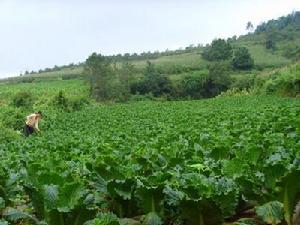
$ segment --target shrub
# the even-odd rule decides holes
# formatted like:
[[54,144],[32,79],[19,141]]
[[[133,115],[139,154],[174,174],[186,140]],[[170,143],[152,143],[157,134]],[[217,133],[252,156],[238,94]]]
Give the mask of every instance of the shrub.
[[150,74],[152,75],[148,75],[143,79],[139,81],[135,82],[132,83],[130,88],[132,94],[142,94],[151,93],[156,97],[158,97],[164,94],[168,94],[171,93],[173,88],[170,79],[166,76],[159,74]]
[[131,94],[130,101],[145,101],[154,100],[154,97],[152,93],[149,93],[144,95],[138,94],[132,95]]
[[23,92],[19,92],[13,97],[12,101],[12,105],[16,107],[20,107],[31,108],[34,102],[34,100],[32,94],[30,92],[22,91]]
[[245,90],[252,88],[254,85],[256,76],[252,74],[245,74],[245,75],[235,78],[235,79],[231,85],[231,88],[235,88],[239,90],[247,89]]
[[206,82],[207,76],[186,76],[179,82],[178,86],[179,92],[179,96],[183,97],[187,97],[195,99],[203,98],[205,95],[205,88],[204,86]]
[[54,97],[52,101],[53,106],[57,108],[58,109],[66,111],[69,111],[70,110],[69,105],[69,101],[65,95],[63,91],[59,91],[59,93],[55,96]]
[[7,143],[20,139],[21,136],[15,131],[12,129],[4,127],[0,125],[0,144],[4,144]]
[[24,111],[20,109],[16,108],[6,108],[5,112],[4,110],[1,116],[1,121],[4,127],[15,130],[22,131],[25,123],[25,118],[27,112],[28,114],[28,111]]
[[89,100],[87,99],[89,98],[83,97],[78,97],[73,99],[72,98],[69,102],[69,105],[73,111],[81,110],[82,109],[86,106],[90,104]]
[[248,96],[253,94],[253,93],[250,89],[250,91],[245,89],[241,90],[236,88],[233,88],[228,90],[224,92],[222,92],[217,96],[215,97],[224,97],[239,96]]
[[300,92],[300,66],[298,65],[297,65],[276,73],[270,76],[270,78],[266,81],[264,85],[264,89],[266,94],[275,94],[285,96],[296,97]]

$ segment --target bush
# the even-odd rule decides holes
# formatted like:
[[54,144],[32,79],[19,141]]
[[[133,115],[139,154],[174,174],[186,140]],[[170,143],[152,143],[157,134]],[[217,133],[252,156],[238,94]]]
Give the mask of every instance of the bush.
[[78,97],[73,99],[72,98],[69,102],[69,105],[73,111],[77,111],[82,109],[86,106],[90,104],[89,99],[85,97]]
[[245,90],[247,90],[253,87],[254,85],[256,76],[252,74],[246,74],[236,78],[235,79],[231,85],[231,88],[235,88],[239,90],[247,89]]
[[6,108],[5,112],[4,110],[1,116],[1,121],[4,127],[15,130],[22,131],[25,124],[26,114],[29,111],[24,111],[20,109],[16,108]]
[[297,65],[273,74],[268,79],[263,86],[266,94],[275,94],[283,96],[295,97],[300,94],[300,65]]
[[245,89],[241,90],[236,88],[233,88],[228,90],[224,92],[223,92],[217,96],[215,97],[225,97],[240,96],[248,96],[253,94],[253,92]]
[[131,94],[130,101],[146,101],[153,100],[155,99],[152,93],[147,93],[149,94],[142,95],[138,94],[132,95]]
[[15,131],[13,129],[7,128],[4,127],[0,125],[0,144],[3,144],[18,140],[21,136]]
[[156,97],[158,97],[164,94],[169,94],[171,93],[173,88],[170,79],[166,76],[159,74],[150,74],[152,75],[148,75],[143,79],[139,81],[135,82],[132,83],[130,89],[132,94],[144,94],[151,93]]
[[190,98],[195,99],[203,98],[205,95],[205,86],[204,86],[206,82],[207,76],[186,76],[179,82],[178,86],[179,92],[178,97],[186,97]]
[[58,109],[66,111],[70,111],[69,102],[69,101],[65,95],[63,91],[59,91],[59,93],[53,98],[52,102],[53,106],[57,108]]
[[32,94],[30,92],[22,91],[24,92],[20,92],[15,95],[12,100],[12,105],[16,107],[19,107],[32,108],[34,101]]

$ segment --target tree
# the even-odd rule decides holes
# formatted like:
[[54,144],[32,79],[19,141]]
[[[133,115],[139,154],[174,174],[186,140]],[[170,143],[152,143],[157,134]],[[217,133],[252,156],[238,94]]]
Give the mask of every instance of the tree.
[[254,65],[254,61],[249,52],[247,48],[243,47],[240,47],[235,51],[233,61],[232,59],[232,64],[235,69],[247,70],[252,68]]
[[113,72],[110,63],[105,57],[100,54],[93,53],[86,61],[85,68],[85,72],[88,76],[90,81],[90,94],[98,100],[105,100],[109,99],[109,83],[110,81],[113,77]]
[[252,32],[254,28],[253,24],[251,23],[253,22],[248,21],[246,26],[246,30],[249,30],[247,31]]
[[160,96],[164,94],[168,94],[172,92],[172,84],[170,80],[167,76],[161,74],[150,61],[147,61],[147,65],[145,71],[145,75],[143,79],[132,84],[131,87],[131,92],[134,94],[138,93],[141,94],[151,93],[156,97]]
[[130,87],[132,80],[132,76],[134,72],[134,65],[131,64],[127,62],[124,62],[119,72],[119,79],[121,86],[121,93],[124,99],[124,101],[128,101],[130,96]]
[[219,62],[213,64],[209,66],[209,73],[206,81],[204,85],[203,86],[205,90],[204,95],[204,97],[212,97],[216,96],[222,92],[227,90],[230,87],[231,81],[229,74],[230,68],[228,64],[223,62]]
[[232,56],[232,47],[229,43],[222,39],[217,39],[213,41],[212,44],[207,46],[202,54],[203,58],[204,58],[210,61],[218,61],[230,59]]
[[271,31],[267,32],[265,46],[266,46],[266,50],[267,49],[275,50],[276,46],[276,32],[274,31]]

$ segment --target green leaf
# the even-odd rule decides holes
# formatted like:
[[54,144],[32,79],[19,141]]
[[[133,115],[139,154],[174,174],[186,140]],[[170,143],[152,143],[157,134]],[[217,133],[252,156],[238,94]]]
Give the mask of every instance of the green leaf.
[[129,218],[121,218],[120,220],[119,218],[120,225],[140,225],[140,222],[136,220]]
[[92,220],[85,222],[84,225],[120,225],[118,218],[114,214],[110,213],[102,213],[97,216],[99,217]]
[[161,189],[159,188],[150,188],[142,186],[141,188],[140,186],[136,192],[136,195],[139,199],[141,205],[145,213],[154,212],[160,212],[161,208],[161,203],[163,200],[163,194]]
[[13,221],[17,221],[21,219],[29,219],[34,222],[37,223],[38,223],[38,220],[36,219],[32,216],[28,214],[23,212],[16,209],[11,208],[7,208],[3,214],[6,219]]
[[161,219],[157,214],[158,213],[152,212],[151,212],[146,215],[145,216],[143,219],[142,225],[162,225],[163,223]]
[[0,225],[9,225],[9,223],[7,221],[1,220],[0,221]]
[[0,210],[4,209],[5,207],[5,201],[1,196],[0,198]]
[[269,202],[261,206],[256,207],[256,214],[260,217],[262,218],[265,223],[275,225],[281,223],[281,222],[283,218],[283,204],[277,201],[271,201],[273,202]]
[[281,180],[278,184],[281,188],[280,197],[280,201],[282,201],[284,206],[284,217],[288,225],[292,225],[292,219],[293,211],[300,197],[300,184],[299,179],[300,175],[300,171],[295,171],[291,172],[281,179]]
[[50,210],[51,209],[55,209],[57,207],[58,195],[59,194],[58,187],[57,185],[44,185],[44,195],[45,207]]
[[248,218],[241,218],[243,219],[239,219],[238,221],[233,223],[232,225],[257,225],[257,224],[254,219],[250,218],[252,219]]
[[193,225],[219,225],[223,223],[223,217],[221,209],[212,201],[208,200],[195,201],[189,200],[183,200],[180,205],[182,210],[182,216],[188,223],[186,224]]
[[58,211],[63,212],[68,212],[73,209],[77,204],[82,195],[82,192],[83,188],[81,184],[81,183],[74,182],[72,183],[68,183],[63,186],[59,191],[58,204]]
[[236,178],[238,178],[244,175],[246,171],[250,170],[249,169],[248,165],[240,159],[234,158],[235,159],[228,160],[224,160],[222,171],[223,174],[229,177]]

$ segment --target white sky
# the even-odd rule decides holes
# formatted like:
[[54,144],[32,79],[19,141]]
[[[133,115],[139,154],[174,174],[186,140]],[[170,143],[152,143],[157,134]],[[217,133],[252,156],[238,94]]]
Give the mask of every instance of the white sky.
[[93,52],[98,52],[102,54],[132,53],[137,52],[171,49],[175,49],[198,43],[206,44],[219,37],[224,38],[245,33],[246,22],[251,21],[255,26],[264,21],[286,15],[294,11],[300,10],[300,0],[294,0],[109,0],[0,0],[0,77],[16,75],[27,70],[36,70],[85,60]]

